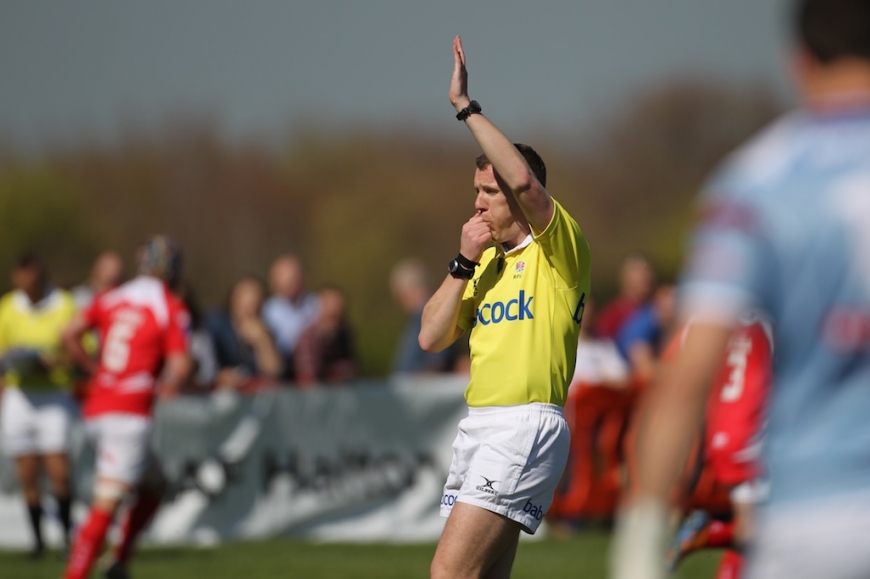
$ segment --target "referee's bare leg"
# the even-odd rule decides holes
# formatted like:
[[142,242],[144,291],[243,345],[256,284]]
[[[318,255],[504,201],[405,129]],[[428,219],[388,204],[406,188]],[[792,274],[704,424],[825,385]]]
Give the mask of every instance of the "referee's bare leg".
[[494,579],[509,578],[516,551],[521,528],[518,523],[500,515],[479,507],[458,502],[453,508],[447,522],[431,565],[430,572],[432,579],[454,579],[479,578]]

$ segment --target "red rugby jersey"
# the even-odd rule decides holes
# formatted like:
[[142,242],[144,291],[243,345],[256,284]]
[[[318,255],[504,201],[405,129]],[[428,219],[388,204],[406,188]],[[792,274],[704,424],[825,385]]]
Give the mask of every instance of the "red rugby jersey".
[[756,317],[748,317],[736,328],[729,342],[723,365],[712,387],[707,410],[707,450],[709,459],[717,479],[727,485],[736,485],[758,477],[761,432],[766,412],[766,402],[772,382],[773,350],[772,329],[766,321]]
[[[740,323],[730,337],[723,361],[712,382],[706,410],[705,446],[704,451],[705,458],[717,481],[728,486],[734,486],[753,479],[760,475],[759,459],[761,432],[765,418],[767,397],[772,384],[773,347],[772,328],[767,320],[751,312],[742,314]],[[663,361],[672,360],[690,335],[691,320],[670,342],[662,356]]]
[[83,411],[86,418],[108,413],[128,413],[150,416],[155,395],[157,378],[168,355],[186,352],[188,347],[189,314],[182,302],[172,294],[164,282],[154,277],[141,276],[99,296],[83,313],[87,322],[99,332],[101,344],[98,369],[92,380]]

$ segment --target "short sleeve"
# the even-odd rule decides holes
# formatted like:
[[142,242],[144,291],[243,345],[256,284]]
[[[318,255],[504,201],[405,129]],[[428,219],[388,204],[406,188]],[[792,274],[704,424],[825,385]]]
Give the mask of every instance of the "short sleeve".
[[188,345],[191,321],[189,312],[183,307],[180,306],[172,309],[168,325],[166,330],[165,351],[166,355],[185,353],[188,351]]
[[535,239],[543,251],[548,260],[564,282],[565,287],[572,288],[582,283],[588,274],[590,263],[590,253],[588,245],[577,223],[564,209],[558,202],[554,200],[554,212],[550,222],[544,231],[536,234]]
[[765,297],[769,295],[770,274],[776,269],[772,249],[764,231],[764,217],[762,208],[751,197],[736,190],[730,190],[716,185],[703,195],[699,221],[692,236],[688,262],[681,276],[680,293],[682,316],[696,320],[733,325],[742,311],[752,306],[770,307]]

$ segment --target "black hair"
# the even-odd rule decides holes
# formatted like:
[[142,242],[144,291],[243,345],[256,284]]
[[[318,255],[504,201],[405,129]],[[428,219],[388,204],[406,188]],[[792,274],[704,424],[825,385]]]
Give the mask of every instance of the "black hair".
[[799,0],[796,7],[794,26],[797,39],[808,52],[819,62],[826,64],[841,58],[848,57],[870,60],[870,0]]

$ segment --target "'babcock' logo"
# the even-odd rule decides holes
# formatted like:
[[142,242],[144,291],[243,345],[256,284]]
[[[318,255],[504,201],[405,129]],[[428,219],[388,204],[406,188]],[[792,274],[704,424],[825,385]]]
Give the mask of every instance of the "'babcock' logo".
[[535,505],[528,500],[524,507],[523,511],[539,521],[541,521],[545,513],[542,505]]
[[492,303],[485,303],[480,306],[477,311],[477,315],[474,323],[475,327],[479,323],[485,326],[492,324],[497,324],[503,321],[522,321],[526,319],[534,319],[531,308],[531,304],[534,296],[527,297],[524,290],[520,290],[518,298],[512,299],[506,302],[499,301]]

